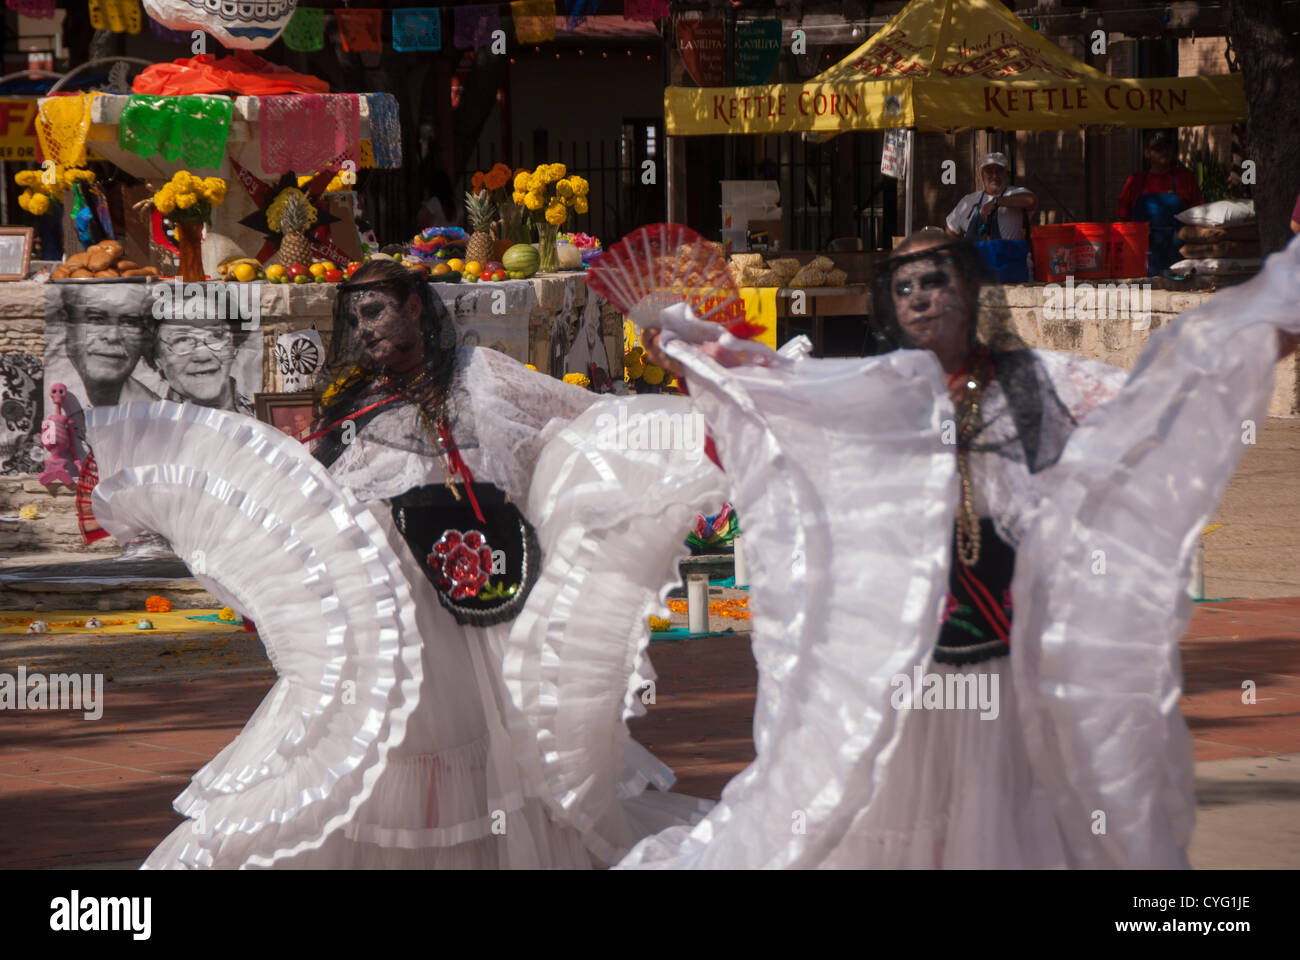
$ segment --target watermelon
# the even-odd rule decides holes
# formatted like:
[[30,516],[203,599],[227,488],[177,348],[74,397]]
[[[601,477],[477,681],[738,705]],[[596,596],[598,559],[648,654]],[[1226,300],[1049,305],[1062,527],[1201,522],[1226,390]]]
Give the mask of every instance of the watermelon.
[[531,276],[537,272],[539,265],[539,253],[531,244],[521,244],[512,245],[501,258],[501,262],[506,270],[521,273],[525,278]]

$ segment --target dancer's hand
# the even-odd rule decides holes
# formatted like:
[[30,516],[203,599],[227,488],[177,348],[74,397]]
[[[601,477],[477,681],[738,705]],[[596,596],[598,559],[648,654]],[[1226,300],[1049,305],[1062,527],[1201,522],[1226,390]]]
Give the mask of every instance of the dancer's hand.
[[[699,351],[709,356],[724,367],[735,367],[745,365],[766,365],[765,357],[758,354],[746,351],[739,352],[731,350],[718,343],[711,342],[694,344]],[[681,378],[685,375],[685,370],[680,364],[666,355],[658,341],[660,331],[656,328],[646,328],[642,334],[641,341],[646,351],[646,357],[652,363]]]

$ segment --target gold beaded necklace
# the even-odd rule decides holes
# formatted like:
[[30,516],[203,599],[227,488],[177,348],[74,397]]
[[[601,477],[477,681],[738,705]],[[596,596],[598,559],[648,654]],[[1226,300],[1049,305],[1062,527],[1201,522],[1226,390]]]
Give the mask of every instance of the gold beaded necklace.
[[962,393],[956,402],[958,414],[958,466],[961,483],[961,499],[957,519],[957,555],[961,563],[968,568],[977,565],[981,548],[981,538],[979,521],[974,508],[969,442],[980,423],[980,399],[992,375],[991,359],[981,350],[972,355],[968,368],[953,376],[952,380],[965,379],[961,384]]

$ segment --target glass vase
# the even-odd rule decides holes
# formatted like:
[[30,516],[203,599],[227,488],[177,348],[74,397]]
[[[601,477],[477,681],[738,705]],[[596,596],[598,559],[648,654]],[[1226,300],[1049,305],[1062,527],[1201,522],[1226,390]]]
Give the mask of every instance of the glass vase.
[[193,221],[180,221],[178,225],[179,234],[178,243],[179,254],[178,259],[178,268],[181,279],[185,282],[202,282],[206,279],[202,259],[202,241],[203,223]]
[[557,239],[559,231],[559,226],[544,222],[536,224],[538,236],[539,256],[538,273],[553,273],[558,272],[558,258]]

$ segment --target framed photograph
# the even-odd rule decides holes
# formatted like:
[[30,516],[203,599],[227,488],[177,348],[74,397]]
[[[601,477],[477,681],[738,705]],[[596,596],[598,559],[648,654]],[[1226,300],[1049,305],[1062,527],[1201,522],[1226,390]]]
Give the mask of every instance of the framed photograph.
[[0,281],[19,281],[25,279],[29,270],[34,236],[34,228],[26,227],[0,226]]
[[314,406],[314,395],[312,391],[289,393],[257,393],[254,399],[257,419],[274,426],[285,434],[304,442],[310,434],[315,415]]

